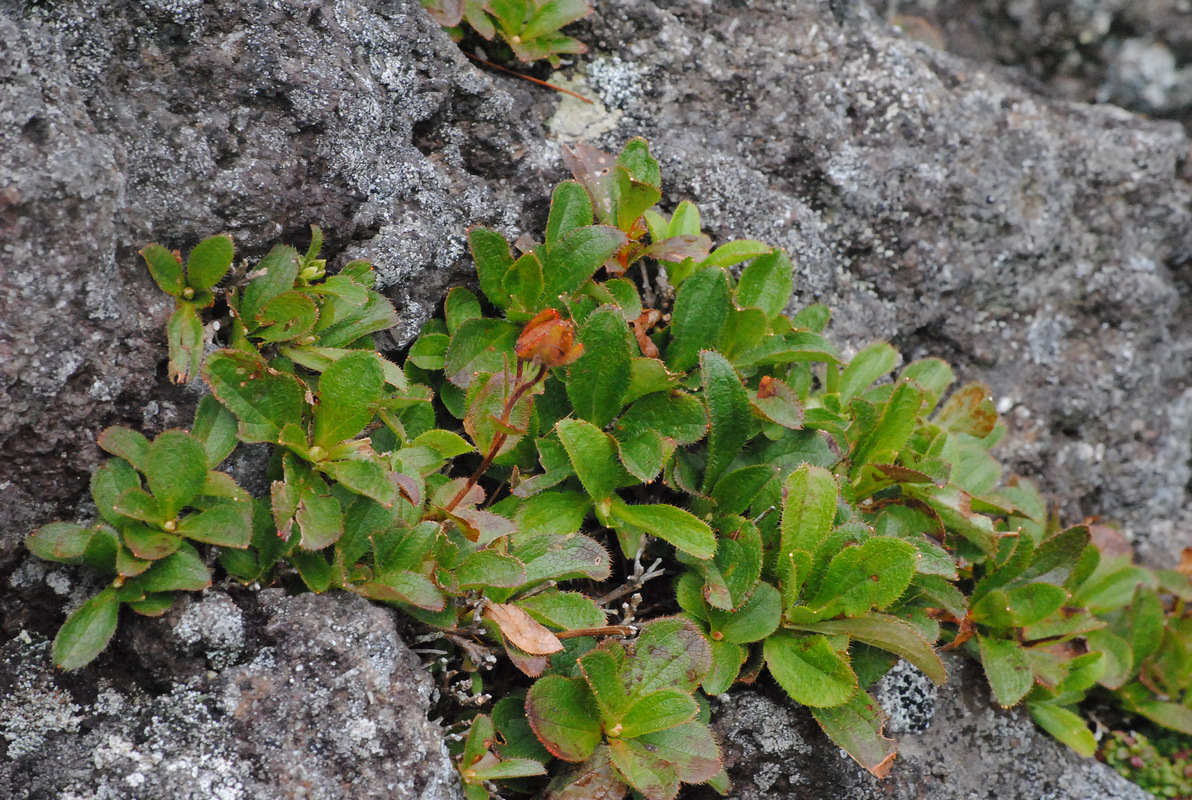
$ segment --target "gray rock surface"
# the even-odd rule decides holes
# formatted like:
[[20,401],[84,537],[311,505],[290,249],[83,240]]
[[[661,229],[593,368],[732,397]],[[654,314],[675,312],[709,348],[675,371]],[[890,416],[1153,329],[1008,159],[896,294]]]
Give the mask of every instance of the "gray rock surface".
[[[332,261],[370,257],[403,317],[391,344],[406,343],[451,283],[468,279],[465,227],[484,222],[512,236],[541,230],[548,188],[564,175],[554,137],[587,137],[608,148],[645,134],[662,162],[668,203],[695,199],[715,237],[758,237],[788,248],[797,266],[797,303],[823,301],[837,309],[832,330],[848,349],[889,337],[910,357],[946,356],[964,378],[988,381],[1011,429],[1000,451],[1010,470],[1036,477],[1072,522],[1092,513],[1122,521],[1147,561],[1164,565],[1192,541],[1188,291],[1192,273],[1189,142],[1179,126],[1056,98],[1081,96],[1008,69],[1025,58],[972,62],[893,33],[861,0],[732,2],[604,0],[596,17],[575,27],[594,50],[570,74],[602,100],[602,108],[576,107],[520,80],[478,72],[411,0],[0,2],[0,513],[0,617],[6,753],[0,754],[0,796],[145,798],[404,795],[388,784],[408,778],[423,796],[449,796],[440,743],[421,722],[427,704],[412,662],[387,673],[382,655],[401,652],[386,613],[347,598],[272,599],[254,607],[211,592],[159,621],[130,620],[97,667],[63,677],[49,670],[45,646],[63,612],[95,589],[78,572],[21,557],[20,541],[35,526],[60,516],[86,518],[85,481],[98,459],[95,434],[114,422],[154,431],[188,423],[194,393],[165,384],[163,323],[169,311],[135,254],[149,240],[185,249],[211,233],[232,232],[244,256],[257,257],[279,240],[301,243],[310,221],[325,227]],[[1101,767],[1046,747],[1023,717],[990,711],[978,677],[958,669],[959,686],[944,690],[932,726],[908,710],[901,771],[879,791],[889,797],[1049,797],[1133,795]],[[803,744],[772,744],[798,760],[824,797],[880,792],[796,715],[748,692],[720,717],[734,741],[780,736],[789,722]],[[1124,38],[1163,40],[1180,71],[1185,57],[1172,24],[1168,39],[1152,26]],[[733,775],[750,781],[773,769],[738,758]],[[949,737],[969,751],[932,755],[927,744]],[[1003,773],[1034,777],[1044,789],[1018,791]],[[975,760],[972,779],[934,759]],[[1098,4],[1128,18],[1133,4]],[[1156,60],[1136,47],[1138,70]],[[761,792],[786,790],[779,775]],[[392,699],[369,705],[380,686]]]
[[[935,698],[925,697],[917,681],[896,675],[885,678],[876,691],[891,719],[888,730],[898,740],[899,754],[888,777],[880,782],[830,743],[806,709],[793,709],[767,693],[754,689],[725,695],[713,704],[713,726],[722,741],[729,773],[734,779],[729,796],[737,800],[818,800],[829,797],[871,800],[895,797],[922,800],[1003,800],[1010,797],[1037,800],[1148,800],[1151,795],[1108,769],[1091,768],[1089,763],[1035,727],[1023,709],[1002,710],[991,698],[978,669],[966,659],[951,657],[947,661],[951,678]],[[716,795],[706,791],[698,796],[707,800]],[[907,721],[929,719],[927,726]]]
[[49,798],[156,800],[254,800],[366,798],[440,800],[459,797],[458,782],[439,727],[425,718],[432,686],[420,663],[397,636],[392,613],[351,595],[286,597],[280,590],[265,590],[252,608],[254,643],[246,650],[244,614],[228,596],[213,590],[154,627],[159,660],[168,654],[178,672],[162,691],[145,691],[115,652],[105,656],[85,672],[62,676],[50,664],[48,640],[24,630],[0,648],[0,796],[14,800]]
[[[231,232],[244,256],[258,257],[278,241],[305,242],[311,222],[326,229],[329,255],[338,255],[352,242],[371,242],[366,253],[377,258],[380,281],[404,310],[396,336],[403,344],[433,310],[448,286],[466,280],[471,270],[462,236],[469,223],[512,225],[526,203],[547,191],[540,158],[529,183],[497,183],[497,173],[532,149],[512,100],[472,67],[414,0],[399,2],[76,2],[41,4],[4,1],[0,7],[0,257],[0,453],[0,484],[9,500],[0,509],[0,567],[17,556],[23,535],[36,524],[70,512],[99,457],[94,438],[103,427],[117,422],[152,431],[189,424],[193,398],[166,385],[161,367],[169,303],[151,281],[136,251],[151,240],[184,250],[213,233]],[[471,133],[432,157],[420,152],[419,126],[457,106]],[[468,171],[489,164],[485,181]]]
[[910,36],[974,60],[994,62],[1022,70],[1022,75],[1038,87],[1059,97],[1088,102],[1110,102],[1137,112],[1176,119],[1186,125],[1192,122],[1192,10],[1184,0],[1067,0],[1061,3],[1044,0],[870,0],[876,12],[900,27]]

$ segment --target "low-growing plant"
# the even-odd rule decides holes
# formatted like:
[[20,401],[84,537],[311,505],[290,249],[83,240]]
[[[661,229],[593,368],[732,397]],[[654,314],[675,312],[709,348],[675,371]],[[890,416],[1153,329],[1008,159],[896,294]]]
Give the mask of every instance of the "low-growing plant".
[[431,17],[446,29],[457,42],[464,37],[464,23],[487,41],[498,39],[522,62],[546,60],[553,66],[559,66],[559,54],[584,54],[588,48],[581,42],[559,32],[562,27],[590,15],[594,11],[586,0],[421,0]]
[[[108,428],[99,443],[114,456],[91,481],[102,522],[90,527],[55,522],[31,534],[28,547],[40,556],[113,573],[112,584],[70,616],[53,644],[58,664],[76,669],[98,655],[114,633],[121,602],[140,613],[163,614],[175,593],[209,586],[211,555],[228,578],[245,583],[296,580],[314,592],[341,589],[404,609],[444,648],[440,676],[468,730],[456,755],[468,797],[542,789],[557,798],[640,794],[653,800],[673,799],[684,782],[728,788],[704,698],[766,673],[862,766],[884,777],[897,752],[869,687],[901,657],[941,684],[946,672],[934,645],[967,649],[981,661],[999,704],[1025,702],[1040,725],[1084,754],[1095,746],[1076,705],[1097,685],[1125,710],[1192,734],[1190,570],[1152,571],[1101,555],[1085,525],[1060,530],[1030,482],[1003,478],[990,450],[1004,433],[985,385],[956,385],[952,368],[934,357],[903,365],[893,346],[875,342],[847,360],[824,334],[831,312],[816,304],[787,317],[794,272],[785,252],[748,239],[713,247],[689,201],[663,215],[660,167],[639,138],[615,157],[582,145],[565,155],[576,178],[555,188],[542,242],[519,240],[516,252],[499,232],[478,226],[467,233],[482,296],[455,287],[398,366],[374,352],[371,335],[397,321],[362,261],[325,276],[317,230],[308,252],[278,246],[238,283],[217,289],[234,260],[231,239],[215,236],[196,247],[187,261],[155,245],[142,252],[157,283],[178,301],[169,330],[171,374],[181,380],[200,372],[209,388],[191,431],[165,431],[153,443],[129,429]],[[272,444],[269,497],[252,498],[217,468],[240,441]],[[211,354],[200,315],[218,296],[230,319]],[[499,650],[519,673],[493,667]]]
[[1102,759],[1122,775],[1157,797],[1185,800],[1192,797],[1192,738],[1162,731],[1154,740],[1134,730],[1128,733],[1115,731],[1102,743],[1099,754]]

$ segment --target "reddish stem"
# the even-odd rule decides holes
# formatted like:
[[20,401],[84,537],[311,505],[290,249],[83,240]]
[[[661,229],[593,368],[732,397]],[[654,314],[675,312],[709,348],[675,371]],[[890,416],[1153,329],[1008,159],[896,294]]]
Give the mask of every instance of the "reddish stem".
[[[460,490],[443,509],[449,513],[459,504],[490,466],[507,439],[507,434],[503,431],[499,431],[494,437],[493,441],[480,466]],[[541,365],[538,372],[531,380],[517,383],[514,390],[505,402],[500,420],[503,426],[510,425],[510,416],[515,405],[525,394],[530,389],[545,377],[547,370],[547,365]],[[517,374],[515,379],[520,381],[523,363],[519,359],[517,367]]]

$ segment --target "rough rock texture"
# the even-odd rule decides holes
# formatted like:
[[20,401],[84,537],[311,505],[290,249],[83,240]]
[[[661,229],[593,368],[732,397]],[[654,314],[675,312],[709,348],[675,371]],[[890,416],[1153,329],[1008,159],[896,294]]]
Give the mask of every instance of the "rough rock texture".
[[255,641],[247,645],[244,614],[228,596],[213,590],[154,626],[157,660],[170,659],[174,681],[151,693],[130,676],[120,656],[123,640],[88,671],[66,675],[54,672],[45,638],[21,632],[0,649],[0,723],[0,796],[14,800],[55,797],[196,800],[257,800],[357,798],[439,800],[459,797],[458,783],[439,728],[425,718],[431,685],[419,662],[397,636],[392,613],[351,595],[285,597],[279,590],[265,590],[253,608]]
[[[125,0],[40,3],[0,0],[0,520],[0,610],[4,796],[234,797],[403,795],[388,783],[411,779],[427,797],[448,791],[442,771],[418,771],[422,753],[442,769],[442,746],[420,722],[427,703],[408,664],[384,671],[399,649],[386,614],[345,598],[245,601],[211,593],[157,621],[130,619],[97,667],[63,677],[48,670],[45,641],[63,617],[97,587],[73,570],[21,557],[20,542],[33,526],[60,516],[88,517],[83,495],[99,429],[118,422],[152,431],[188,423],[193,393],[164,385],[162,325],[168,310],[135,253],[150,240],[185,249],[211,233],[231,231],[245,256],[258,256],[279,239],[302,244],[308,222],[325,226],[331,258],[371,257],[403,317],[391,344],[403,344],[470,266],[462,236],[467,224],[494,224],[511,237],[540,231],[549,186],[564,175],[553,137],[588,137],[609,148],[644,133],[662,162],[668,204],[693,198],[714,236],[758,237],[787,248],[796,262],[798,303],[823,301],[837,308],[833,332],[848,348],[889,337],[911,357],[944,355],[965,378],[988,381],[1011,428],[1000,452],[1011,470],[1037,477],[1070,521],[1095,513],[1124,522],[1146,560],[1163,565],[1190,541],[1189,462],[1192,451],[1188,294],[1192,271],[1189,142],[1179,126],[1055,98],[1086,96],[1022,78],[1023,72],[962,59],[894,33],[861,0],[608,1],[574,32],[594,49],[568,76],[603,100],[600,108],[575,106],[520,80],[478,72],[411,0]],[[879,790],[888,797],[1020,796],[1001,774],[1034,776],[1057,796],[1130,796],[1101,767],[1049,750],[1021,717],[990,712],[981,681],[958,669],[959,682],[926,732],[907,734],[900,776]],[[822,779],[820,797],[879,791],[845,761]],[[785,745],[812,776],[835,751],[794,716],[804,746]],[[1122,32],[1121,38],[1161,39],[1183,68],[1176,24]],[[975,763],[983,758],[973,781],[933,758]],[[954,753],[924,750],[959,724]],[[742,759],[732,770],[740,781],[764,777],[764,770]],[[1129,19],[1146,4],[1092,4]],[[905,714],[907,731],[921,731],[923,715]],[[1045,16],[1030,0],[1005,7]],[[973,51],[1011,66],[1028,60]]]
[[[713,706],[713,726],[723,743],[728,771],[734,779],[730,795],[735,800],[819,800],[830,796],[859,800],[904,797],[920,800],[1000,800],[1004,798],[1031,798],[1037,800],[1146,800],[1152,796],[1108,769],[1090,769],[1089,763],[1035,727],[1024,710],[1000,710],[982,685],[980,672],[968,660],[949,658],[949,673],[958,673],[935,696],[925,696],[920,684],[931,684],[920,674],[917,681],[897,674],[885,678],[876,691],[891,719],[889,730],[899,740],[899,755],[887,779],[879,781],[834,747],[805,709],[792,709],[767,693],[753,689],[721,697]],[[706,791],[698,797],[709,800],[717,795]]]
[[1022,68],[1025,75],[1058,96],[1086,102],[1111,102],[1137,112],[1176,119],[1187,125],[1192,122],[1192,9],[1185,0],[1069,0],[1062,2],[1035,0],[871,0],[876,11],[907,31],[908,35],[964,57]]
[[[161,364],[169,305],[149,279],[136,251],[151,240],[184,249],[217,232],[231,232],[243,254],[258,257],[279,240],[302,243],[312,222],[326,229],[332,256],[350,242],[371,240],[381,279],[405,312],[396,336],[403,342],[431,312],[448,285],[465,280],[471,269],[461,237],[469,223],[509,224],[547,185],[533,169],[529,185],[499,185],[494,179],[529,148],[509,97],[473,68],[415,2],[84,2],[0,5],[0,262],[0,453],[0,483],[7,495],[0,513],[0,566],[11,562],[27,529],[70,510],[96,462],[95,436],[106,424],[121,423],[153,430],[189,424],[192,399],[165,386]],[[449,153],[428,157],[417,148],[417,126],[455,104],[468,121]],[[487,183],[468,174],[474,162],[482,165]]]
[[[1089,769],[1089,763],[1038,729],[1022,709],[1001,710],[982,685],[981,671],[965,659],[952,657],[947,660],[952,679],[936,692],[924,692],[923,685],[931,686],[924,676],[906,677],[914,668],[903,668],[884,678],[875,691],[891,719],[887,730],[899,739],[899,756],[886,780],[879,782],[829,741],[806,709],[793,709],[781,702],[781,689],[771,694],[755,689],[723,696],[713,704],[713,727],[724,746],[728,773],[734,778],[730,796],[736,800],[788,800],[912,798],[919,800],[998,800],[1009,798],[1044,800],[1147,800],[1151,795],[1108,769]],[[713,798],[714,793],[704,792],[700,800]]]

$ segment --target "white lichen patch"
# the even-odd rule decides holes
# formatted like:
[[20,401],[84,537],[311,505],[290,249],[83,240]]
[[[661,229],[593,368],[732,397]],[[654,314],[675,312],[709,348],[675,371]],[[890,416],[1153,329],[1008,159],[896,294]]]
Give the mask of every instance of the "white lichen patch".
[[35,639],[23,631],[15,640],[22,644],[0,663],[4,669],[15,672],[12,689],[0,699],[0,737],[7,741],[7,758],[14,760],[37,752],[49,737],[56,733],[76,733],[83,719],[80,706],[75,703],[69,694],[53,686],[49,673],[37,669],[38,663],[49,663],[50,642],[39,638]]
[[887,735],[900,735],[920,733],[926,730],[933,719],[938,698],[938,690],[928,677],[915,667],[904,660],[900,660],[877,684],[873,694],[888,716]]
[[245,645],[244,622],[241,612],[228,596],[220,593],[210,593],[199,602],[191,604],[184,612],[173,631],[174,637],[188,646],[197,647],[205,652],[210,667],[215,670],[225,669],[238,659]]
[[561,94],[561,100],[554,114],[547,123],[548,130],[557,141],[564,143],[594,140],[616,128],[624,113],[619,109],[609,109],[590,88],[584,75],[578,73],[572,80],[557,72],[550,80],[551,84],[588,98],[591,104],[567,94]]

